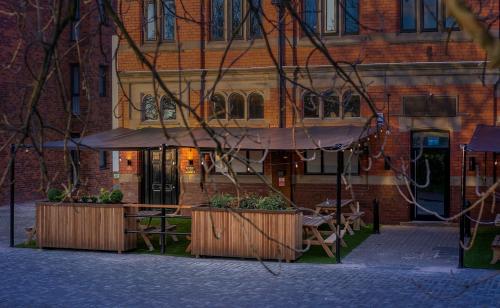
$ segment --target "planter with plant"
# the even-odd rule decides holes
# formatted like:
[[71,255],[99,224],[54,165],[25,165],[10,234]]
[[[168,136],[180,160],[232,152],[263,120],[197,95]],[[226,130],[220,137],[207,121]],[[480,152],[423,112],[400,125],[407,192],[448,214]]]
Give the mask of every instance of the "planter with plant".
[[302,213],[290,208],[287,201],[277,194],[272,194],[268,196],[259,196],[254,194],[246,195],[240,198],[227,194],[219,194],[212,197],[209,206],[194,208],[192,212],[192,254],[198,256],[212,256],[275,259],[291,261],[299,258],[302,245]]

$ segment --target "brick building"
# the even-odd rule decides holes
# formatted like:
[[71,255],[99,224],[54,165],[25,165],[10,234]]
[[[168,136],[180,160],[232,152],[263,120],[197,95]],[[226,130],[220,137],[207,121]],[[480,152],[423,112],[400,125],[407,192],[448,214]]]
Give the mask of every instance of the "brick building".
[[[385,146],[386,154],[397,168],[401,159],[418,156],[422,144],[422,157],[428,159],[431,171],[431,184],[426,188],[412,187],[419,202],[445,216],[456,214],[460,205],[461,144],[468,142],[477,124],[497,125],[500,121],[498,95],[499,71],[484,68],[485,53],[446,15],[442,0],[367,1],[303,0],[298,10],[304,23],[318,35],[330,55],[340,63],[354,62],[370,97],[391,131]],[[122,1],[120,6],[126,27],[141,50],[153,58],[157,51],[156,67],[162,79],[178,98],[193,108],[193,112],[185,112],[189,125],[198,126],[197,115],[213,126],[263,128],[290,127],[303,124],[308,127],[335,127],[348,125],[363,126],[371,115],[367,102],[338,78],[326,57],[316,50],[298,23],[289,13],[285,15],[284,71],[287,77],[285,102],[280,108],[279,75],[263,36],[267,36],[274,59],[278,59],[279,36],[277,28],[278,10],[269,0],[263,0],[261,10],[250,10],[250,2],[239,0],[185,0],[151,1]],[[114,127],[137,129],[160,126],[160,115],[167,129],[184,126],[179,107],[153,83],[151,74],[123,41],[117,53],[117,68],[121,89],[114,101],[120,116]],[[304,151],[304,155],[315,160],[302,161],[294,151],[271,151],[263,163],[253,166],[276,187],[300,206],[310,206],[335,196],[336,153]],[[369,161],[365,151],[350,161],[354,194],[370,218],[372,200],[377,197],[382,204],[382,223],[432,219],[429,215],[408,205],[399,194],[394,183],[395,175],[383,160],[374,160],[370,171],[363,171]],[[234,190],[233,185],[222,175],[216,172],[208,176],[215,185],[200,186],[200,177],[205,175],[201,167],[210,150],[200,152],[188,146],[169,150],[167,157],[167,183],[174,193],[165,202],[195,203],[206,202],[207,194]],[[120,151],[120,185],[124,188],[128,200],[134,202],[158,202],[155,193],[161,157],[158,151]],[[492,155],[472,154],[470,162],[477,165],[483,185],[491,184],[499,169]],[[242,187],[249,192],[269,193],[269,188],[254,174],[248,174],[246,166],[236,165]],[[425,183],[425,159],[420,159],[407,170],[418,183]],[[480,16],[499,15],[499,2],[486,1],[479,12]],[[384,131],[366,140],[373,154],[379,150]],[[474,171],[469,171],[468,197],[474,199]],[[263,152],[243,150],[240,154],[254,160]],[[490,29],[498,37],[498,19]],[[217,78],[221,64],[226,70],[222,79]],[[216,83],[215,91],[209,99],[204,99]],[[352,75],[352,67],[342,65]],[[158,113],[155,103],[159,103],[162,111]],[[266,35],[259,28],[260,18]],[[231,41],[230,51],[223,53]]]
[[[65,131],[69,114],[72,114],[70,129],[72,137],[81,136],[111,129],[111,41],[112,29],[105,19],[101,18],[97,2],[77,2],[78,6],[72,23],[60,37],[57,47],[66,95],[72,100],[72,110],[65,110],[65,103],[61,100],[62,90],[58,83],[56,74],[52,71],[45,86],[37,108],[46,127],[53,127],[44,129],[45,141],[64,138],[58,130]],[[0,115],[14,125],[18,126],[22,117],[27,113],[26,104],[31,94],[34,82],[33,74],[37,75],[43,63],[43,48],[39,41],[42,36],[47,42],[52,36],[49,10],[54,3],[50,1],[37,1],[41,8],[39,16],[33,4],[27,1],[2,1],[0,9],[3,13],[0,19],[0,40],[2,47],[0,77]],[[32,150],[22,150],[18,152],[16,163],[16,202],[40,199],[43,195],[40,183],[40,165],[37,157]],[[110,154],[84,151],[80,155],[79,171],[83,189],[96,192],[100,188],[112,186],[111,158],[107,158]],[[49,177],[53,182],[52,186],[61,188],[60,184],[67,180],[62,151],[45,151],[44,155],[48,167]],[[0,169],[3,173],[7,166],[10,148],[8,144],[0,153]],[[0,205],[8,204],[9,199],[8,179],[0,189]],[[9,133],[2,131],[0,135],[0,146],[8,142]],[[30,126],[37,137],[41,126],[33,119]],[[36,30],[43,24],[47,24],[42,34]],[[28,139],[23,142],[29,144],[33,142]],[[17,13],[9,16],[8,11]],[[72,155],[79,156],[75,151]]]

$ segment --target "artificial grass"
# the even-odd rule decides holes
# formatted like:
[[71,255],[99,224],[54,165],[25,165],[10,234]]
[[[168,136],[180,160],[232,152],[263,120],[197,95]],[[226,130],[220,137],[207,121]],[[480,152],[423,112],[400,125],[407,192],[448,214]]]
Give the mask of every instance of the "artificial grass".
[[500,234],[500,229],[497,227],[480,227],[477,236],[475,240],[474,245],[469,251],[465,251],[464,258],[464,266],[467,267],[472,268],[493,269],[500,270],[500,260],[495,264],[490,264],[492,256],[491,244],[496,235]]
[[[321,246],[311,246],[309,250],[307,251],[297,260],[294,262],[301,263],[336,264],[336,258],[329,258]],[[348,247],[341,247],[341,258],[343,258],[351,252],[356,247],[362,243],[365,239],[369,237],[372,232],[372,228],[370,225],[358,231],[355,231],[355,234],[351,236],[347,234],[343,237]],[[193,257],[190,253],[185,251],[189,243],[185,236],[180,235],[178,238],[179,242],[174,242],[171,236],[167,236],[167,242],[165,255],[183,257]],[[150,251],[140,235],[138,238],[137,248],[131,251],[132,253],[149,254],[160,254],[159,235],[150,235],[150,239],[155,249]],[[168,218],[167,220],[169,224],[176,225],[176,232],[191,232],[191,219],[173,218]],[[35,240],[30,243],[22,243],[15,246],[19,248],[37,248]],[[156,226],[160,225],[160,218],[153,218],[150,223],[152,226]],[[147,224],[147,218],[142,222]]]

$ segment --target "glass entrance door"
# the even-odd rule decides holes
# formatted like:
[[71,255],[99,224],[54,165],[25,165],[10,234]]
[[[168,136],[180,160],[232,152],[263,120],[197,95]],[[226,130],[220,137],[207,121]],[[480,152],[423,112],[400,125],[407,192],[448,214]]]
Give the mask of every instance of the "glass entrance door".
[[[412,135],[412,157],[414,160],[412,167],[412,177],[416,184],[413,187],[415,196],[418,203],[426,209],[438,213],[439,215],[447,217],[449,213],[450,176],[449,167],[450,163],[449,138],[449,132],[440,132],[426,131],[424,132],[414,132]],[[417,206],[414,205],[413,218],[417,220],[438,220],[434,215]],[[428,162],[430,174],[427,174],[426,159]],[[429,184],[424,186],[427,182],[427,178],[429,178]]]

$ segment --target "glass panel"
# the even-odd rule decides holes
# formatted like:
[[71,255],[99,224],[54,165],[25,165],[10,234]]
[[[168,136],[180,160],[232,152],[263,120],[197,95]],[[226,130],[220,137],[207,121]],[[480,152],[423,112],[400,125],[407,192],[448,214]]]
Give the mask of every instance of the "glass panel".
[[212,0],[211,24],[211,39],[218,40],[224,39],[224,0]]
[[412,147],[417,150],[421,147],[421,142],[423,142],[422,146],[425,148],[449,148],[449,134],[444,132],[421,132],[419,133],[413,133],[412,142]]
[[147,5],[147,9],[146,16],[147,20],[146,21],[146,39],[149,40],[154,40],[156,37],[156,17],[155,6],[154,2],[149,2]]
[[232,0],[231,3],[231,29],[232,35],[236,38],[241,38],[242,34],[243,26],[240,26],[242,22],[242,9],[243,5],[242,0]]
[[249,118],[252,119],[263,119],[264,117],[264,100],[263,98],[260,94],[254,93],[249,96],[248,101],[249,99]]
[[359,1],[357,0],[346,0],[345,3],[345,28],[344,30],[346,34],[357,34],[359,31]]
[[314,94],[309,92],[310,93],[306,93],[303,97],[303,108],[304,118],[319,118],[319,109],[320,111],[319,104],[319,98],[315,95]]
[[224,172],[224,173],[228,172],[227,164],[220,159],[222,158],[218,155],[214,154],[215,160],[215,171],[220,173]]
[[247,162],[246,151],[241,151],[239,152],[235,155],[243,161],[237,160],[239,159],[234,158],[231,163],[231,166],[234,172],[239,173],[247,173]]
[[401,30],[404,31],[415,31],[416,29],[416,0],[401,0],[401,6],[402,4],[401,13]]
[[211,102],[212,114],[212,118],[219,119],[225,119],[226,117],[226,110],[225,99],[222,95],[218,94],[212,96]]
[[164,40],[174,40],[175,36],[175,4],[174,0],[164,0],[164,10],[163,8],[164,16]]
[[244,98],[241,94],[233,93],[229,98],[229,118],[232,119],[244,119],[244,115],[245,105]]
[[309,160],[305,162],[306,168],[306,173],[321,173],[321,151],[319,150],[307,150],[306,153],[306,157],[309,158],[316,158],[313,160]]
[[255,150],[253,151],[249,151],[249,155],[250,165],[257,173],[263,173],[263,163],[259,163],[258,161],[262,159],[264,152],[265,151],[261,151]]
[[212,168],[213,162],[210,153],[211,152],[202,152],[201,155],[201,163],[204,167],[203,168],[204,170],[208,170],[210,172],[214,172],[214,170],[212,169],[210,170],[211,166]]
[[102,97],[106,96],[106,71],[107,67],[103,66],[99,66],[99,95]]
[[146,120],[158,120],[158,112],[156,104],[154,98],[150,95],[146,95],[143,99],[143,119]]
[[328,92],[324,94],[323,98],[324,118],[334,118],[339,117],[339,110],[340,108],[339,97],[337,96],[332,92]]
[[346,151],[344,154],[344,166],[346,169],[347,165],[347,161],[350,157],[351,159],[351,161],[349,169],[345,170],[348,172],[349,170],[351,174],[358,174],[359,172],[359,155],[357,154],[352,154],[352,157],[350,151]]
[[325,23],[325,31],[328,32],[336,32],[337,30],[337,0],[325,0],[326,2]]
[[305,24],[311,32],[316,32],[317,30],[317,18],[318,14],[317,5],[317,0],[304,0],[303,3],[303,16]]
[[260,5],[260,0],[251,0],[250,13],[250,18],[249,37],[252,38],[260,38],[262,35],[262,30],[259,24],[259,22],[261,18],[261,11],[262,9]]
[[344,109],[343,107],[344,113],[344,117],[360,117],[360,97],[356,95],[348,95],[344,100]]
[[175,120],[176,118],[176,105],[174,101],[169,97],[168,96],[164,96],[161,101],[161,105],[163,112],[163,119],[166,120]]
[[459,26],[456,20],[453,16],[447,16],[447,11],[446,6],[443,5],[444,19],[444,25],[445,29],[450,30],[448,29],[455,30],[459,30]]
[[422,0],[422,4],[423,8],[422,7],[423,17],[423,30],[436,30],[437,32],[438,18],[438,0]]
[[322,154],[323,155],[324,173],[328,173],[332,174],[337,172],[337,152],[331,152],[323,151]]

